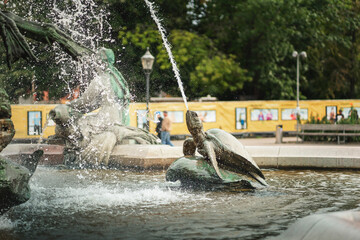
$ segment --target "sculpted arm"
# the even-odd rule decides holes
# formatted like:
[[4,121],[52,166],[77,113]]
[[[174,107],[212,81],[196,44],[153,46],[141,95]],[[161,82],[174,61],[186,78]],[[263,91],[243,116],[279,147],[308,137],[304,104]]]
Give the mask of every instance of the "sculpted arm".
[[20,58],[28,58],[36,61],[36,59],[24,36],[37,41],[50,44],[50,45],[54,42],[59,43],[63,50],[76,59],[83,55],[91,53],[91,50],[77,43],[57,27],[51,24],[35,22],[26,20],[10,12],[0,10],[0,21],[1,33],[7,52],[7,59],[9,67],[14,62]]
[[67,104],[73,109],[73,110],[82,114],[88,113],[100,108],[101,104],[101,95],[104,92],[103,87],[98,81],[94,79],[89,85],[87,89],[83,92],[79,98],[74,100]]

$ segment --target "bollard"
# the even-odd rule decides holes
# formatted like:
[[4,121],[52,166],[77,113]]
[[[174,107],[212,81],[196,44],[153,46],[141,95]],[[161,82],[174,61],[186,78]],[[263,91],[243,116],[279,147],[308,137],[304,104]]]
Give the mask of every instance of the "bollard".
[[275,138],[276,136],[276,142],[274,143],[278,144],[281,144],[282,143],[283,131],[282,133],[283,127],[282,125],[277,125],[276,128],[276,133]]

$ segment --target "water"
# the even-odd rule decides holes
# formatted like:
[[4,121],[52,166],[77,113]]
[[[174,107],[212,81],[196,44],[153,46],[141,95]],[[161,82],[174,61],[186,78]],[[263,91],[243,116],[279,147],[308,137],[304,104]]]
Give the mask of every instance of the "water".
[[167,51],[170,61],[172,65],[172,69],[174,73],[178,83],[179,88],[181,92],[183,100],[187,110],[189,109],[188,106],[187,101],[180,76],[179,70],[171,50],[171,46],[166,37],[166,31],[162,25],[160,20],[157,16],[156,11],[154,8],[153,3],[147,0],[144,0],[147,5],[149,8],[151,15],[151,16],[155,22],[161,35],[163,42],[164,45]]
[[46,130],[49,125],[49,119],[47,118],[41,133],[39,139],[37,143],[37,149],[40,149],[40,144],[42,143],[44,136]]
[[315,213],[322,213],[354,209],[360,210],[360,190],[360,173],[353,171],[280,171],[263,170],[270,187],[252,192],[210,192],[179,189],[178,184],[165,182],[165,172],[146,172],[142,173],[104,170],[59,170],[39,166],[31,180],[32,197],[28,202],[14,208],[0,218],[0,239],[265,239],[279,234],[297,219]]
[[[55,25],[77,42],[85,46],[94,52],[105,43],[113,43],[116,41],[110,37],[112,29],[107,20],[109,16],[109,11],[100,5],[94,0],[74,0],[64,1],[58,0],[46,1],[30,0],[23,4],[17,4],[16,1],[8,1],[11,10],[29,20],[35,21],[39,21],[39,15],[45,15],[46,19]],[[82,89],[86,87],[96,74],[94,70],[98,66],[94,56],[86,56],[79,61],[73,59],[61,49],[59,45],[55,43],[48,47],[47,51],[54,53],[53,58],[48,60],[50,64],[59,66],[60,70],[55,77],[66,86],[68,92],[72,92],[72,89],[80,85]],[[35,55],[40,59],[43,58],[41,52],[37,51],[37,47],[33,47]]]

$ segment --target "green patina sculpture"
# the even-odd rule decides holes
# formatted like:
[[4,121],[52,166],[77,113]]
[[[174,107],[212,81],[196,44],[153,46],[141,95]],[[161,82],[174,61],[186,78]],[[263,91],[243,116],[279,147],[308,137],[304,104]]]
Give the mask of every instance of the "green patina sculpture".
[[14,126],[10,118],[11,118],[11,112],[10,103],[8,99],[8,96],[5,91],[1,86],[0,89],[0,152],[10,143],[15,133]]
[[[185,173],[179,180],[187,182],[187,176],[191,176],[191,179],[195,179],[211,183],[220,183],[241,182],[248,181],[251,187],[249,179],[255,180],[262,185],[267,186],[264,176],[257,165],[239,141],[230,134],[220,129],[211,129],[205,132],[202,124],[195,111],[187,111],[186,118],[187,127],[193,138],[189,138],[184,142],[183,151],[186,157],[178,160],[168,168],[167,179],[174,179],[169,176],[177,176],[177,178]],[[195,154],[196,148],[203,158],[195,158]],[[233,177],[234,174],[238,174],[238,177]],[[190,158],[186,156],[192,156]]]
[[100,49],[99,54],[100,54],[102,59],[107,65],[106,71],[110,75],[110,79],[111,87],[115,93],[116,96],[118,101],[121,101],[121,103],[123,111],[122,124],[127,125],[131,124],[130,123],[130,117],[127,111],[129,106],[130,100],[130,95],[129,88],[127,82],[123,76],[113,64],[115,63],[115,56],[112,50],[104,48]]
[[172,181],[170,182],[180,181],[182,186],[187,187],[192,187],[206,189],[225,189],[223,188],[239,189],[243,190],[248,189],[256,189],[257,184],[251,179],[244,175],[240,175],[233,172],[222,169],[218,169],[222,176],[222,180],[218,177],[217,173],[211,163],[202,157],[198,156],[185,156],[178,159],[171,164],[166,173],[166,181]]
[[[89,164],[92,165],[103,164],[107,165],[108,160],[114,146],[131,141],[142,144],[157,144],[159,141],[155,136],[144,130],[128,126],[130,121],[129,112],[130,92],[126,81],[122,75],[114,66],[115,59],[113,51],[110,49],[100,48],[96,55],[102,62],[102,66],[96,69],[97,75],[80,98],[73,101],[66,105],[61,105],[52,110],[50,114],[57,124],[56,131],[56,135],[66,140],[65,157],[66,162],[70,162],[83,165]],[[50,24],[34,22],[26,20],[10,12],[0,10],[0,32],[6,49],[8,65],[10,69],[12,63],[21,58],[37,60],[27,42],[25,37],[42,42],[50,44],[57,42],[62,48],[66,52],[76,59],[94,54],[91,50],[77,43],[54,25]],[[97,113],[87,114],[97,109]]]
[[188,140],[187,145],[194,145],[202,156],[210,160],[220,179],[224,179],[223,178],[219,170],[219,166],[227,170],[242,174],[248,175],[263,185],[266,185],[265,178],[261,171],[255,162],[236,138],[230,134],[220,129],[211,129],[206,132],[203,129],[201,121],[197,115],[197,113],[192,111],[187,111],[186,118],[187,127],[193,138]]
[[54,42],[56,42],[61,46],[63,50],[76,59],[87,54],[91,53],[91,50],[82,46],[74,41],[67,35],[55,26],[51,24],[35,22],[26,20],[10,12],[0,10],[0,33],[6,49],[8,67],[11,68],[11,64],[21,58],[36,60],[36,58],[28,44],[25,37],[39,41],[50,45]]
[[[156,136],[145,130],[129,126],[129,109],[130,95],[126,81],[118,70],[113,66],[114,60],[114,55],[112,49],[101,48],[97,54],[106,66],[98,68],[98,74],[92,81],[81,97],[66,104],[58,106],[50,112],[50,116],[56,123],[56,135],[66,140],[66,145],[64,158],[66,165],[88,167],[107,166],[110,156],[115,145],[120,144],[127,144],[132,142],[138,144],[158,144],[160,141]],[[97,110],[97,113],[91,111]]]

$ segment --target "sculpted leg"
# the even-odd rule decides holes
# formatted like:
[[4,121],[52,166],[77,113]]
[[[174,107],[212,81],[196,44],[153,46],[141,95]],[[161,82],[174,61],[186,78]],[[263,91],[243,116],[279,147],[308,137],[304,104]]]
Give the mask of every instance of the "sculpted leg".
[[184,156],[195,156],[196,149],[196,145],[193,139],[191,138],[189,138],[185,140],[183,144],[183,152]]
[[139,144],[159,144],[160,140],[153,134],[142,129],[137,128],[135,127],[120,125],[116,124],[115,126],[111,127],[112,132],[115,133],[117,139],[117,143],[120,144],[124,140],[134,140]]
[[116,143],[116,137],[114,133],[110,132],[104,132],[104,133],[93,135],[90,143],[82,150],[81,155],[81,160],[86,163],[88,163],[92,165],[99,165],[101,164],[107,166],[108,164],[109,159],[113,149]]

